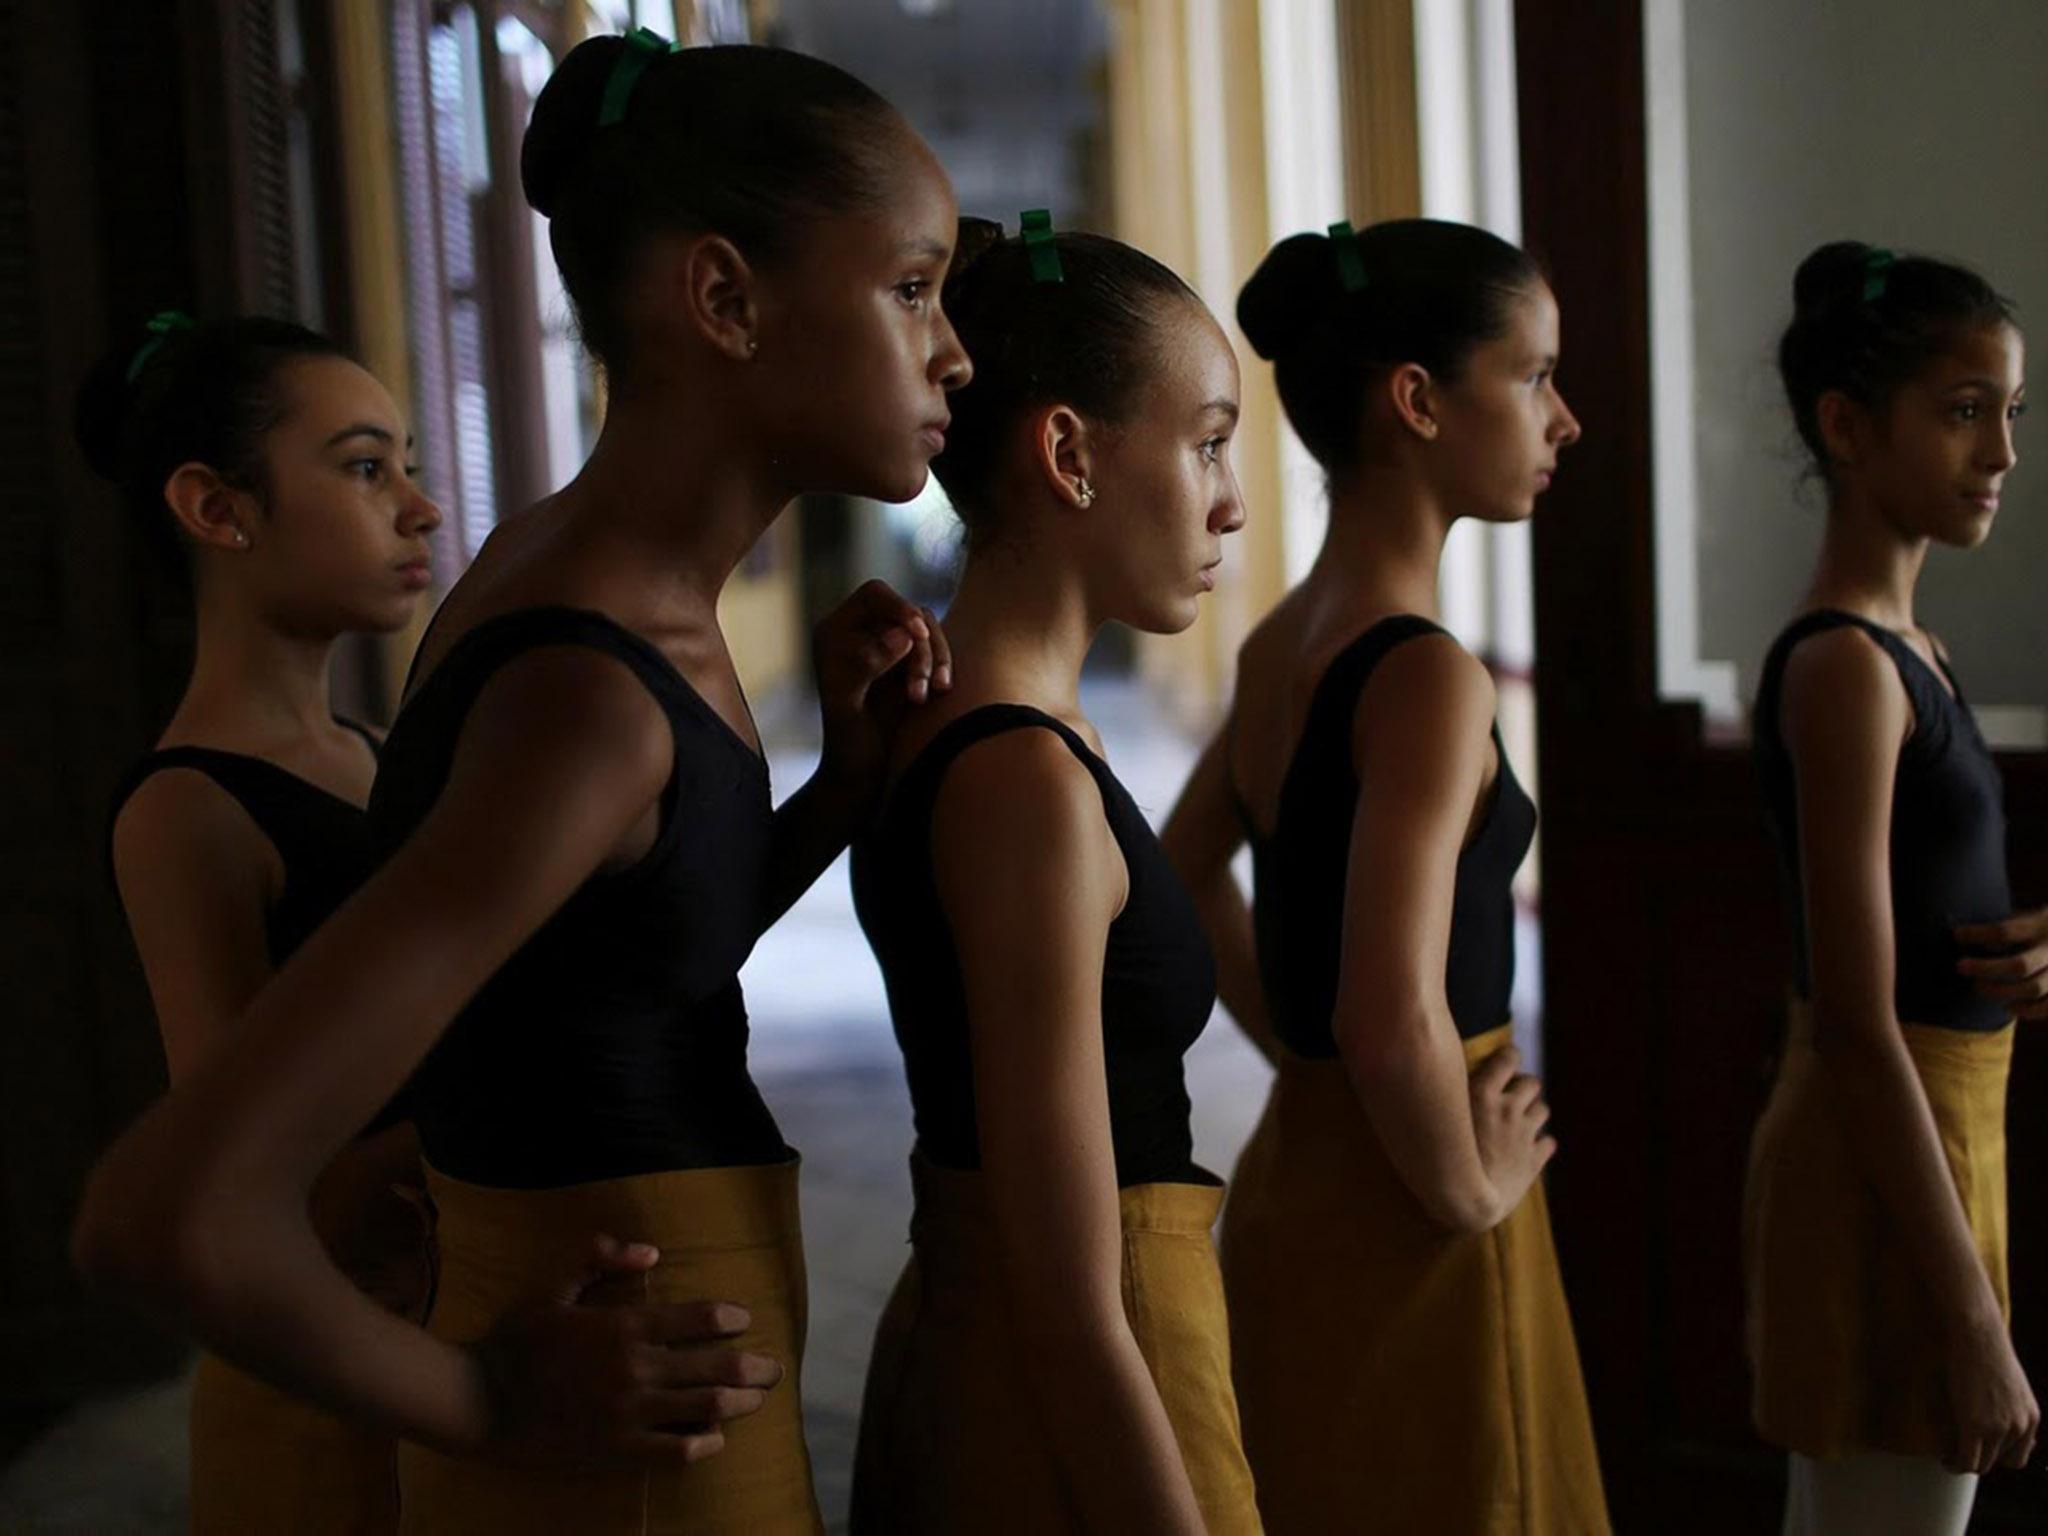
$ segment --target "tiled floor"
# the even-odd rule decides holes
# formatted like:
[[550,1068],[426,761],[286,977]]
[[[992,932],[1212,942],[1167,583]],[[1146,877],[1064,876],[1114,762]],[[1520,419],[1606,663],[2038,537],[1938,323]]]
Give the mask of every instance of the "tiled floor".
[[[842,860],[758,947],[744,974],[754,1032],[752,1057],[758,1079],[788,1138],[804,1155],[805,1237],[810,1276],[811,1328],[804,1383],[806,1416],[822,1506],[833,1529],[842,1529],[862,1381],[872,1328],[904,1258],[909,1206],[906,1160],[911,1138],[907,1100],[878,975],[856,925]],[[184,1384],[175,1382],[126,1397],[87,1405],[58,1423],[0,1477],[0,1532],[74,1536],[150,1536],[183,1530]],[[1197,1157],[1226,1174],[1263,1101],[1267,1068],[1221,1015],[1188,1058],[1189,1088],[1196,1107]],[[1158,721],[1135,686],[1109,684],[1091,689],[1087,703],[1116,767],[1141,805],[1162,820],[1192,760],[1193,748]],[[809,768],[801,753],[777,758],[777,793],[793,790]]]

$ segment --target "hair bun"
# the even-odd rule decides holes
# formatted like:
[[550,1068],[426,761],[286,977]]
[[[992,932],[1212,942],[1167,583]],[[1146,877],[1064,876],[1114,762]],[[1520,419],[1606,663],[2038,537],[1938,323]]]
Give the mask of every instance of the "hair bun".
[[1239,293],[1236,310],[1239,325],[1258,356],[1273,361],[1314,330],[1320,319],[1327,315],[1337,296],[1338,282],[1329,236],[1319,233],[1299,233],[1282,240],[1271,249]]
[[1795,310],[1802,315],[1860,297],[1869,262],[1877,249],[1860,241],[1842,240],[1823,244],[1807,255],[1796,271],[1793,287]]
[[972,216],[961,216],[958,221],[955,248],[945,281],[945,289],[949,292],[955,290],[988,254],[1002,244],[1006,236],[1001,222]]
[[529,206],[546,217],[553,217],[584,160],[598,129],[604,91],[614,68],[629,44],[619,35],[601,35],[588,38],[571,50],[548,78],[534,105],[522,144],[520,170],[522,189]]

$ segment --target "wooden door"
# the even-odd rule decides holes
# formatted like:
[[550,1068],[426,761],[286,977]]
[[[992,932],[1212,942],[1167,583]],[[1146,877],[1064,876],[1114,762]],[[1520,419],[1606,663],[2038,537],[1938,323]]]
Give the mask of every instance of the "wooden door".
[[[1789,958],[1774,864],[1746,746],[1711,741],[1696,707],[1661,702],[1656,689],[1642,11],[1639,0],[1521,0],[1516,17],[1525,234],[1550,269],[1565,319],[1569,398],[1587,428],[1534,525],[1545,894],[1546,1062],[1562,1149],[1550,1173],[1553,1208],[1618,1530],[1629,1533],[1774,1531],[1783,1489],[1781,1460],[1749,1429],[1739,1259],[1739,1207],[1748,1137],[1767,1092],[1782,1025]],[[2023,1035],[2009,1111],[2014,1309],[2021,1356],[2037,1383],[2048,1378],[2048,1066]],[[2048,901],[2048,756],[2005,753],[2014,884],[2023,905]],[[1985,1482],[1974,1531],[2016,1532],[2048,1529],[2048,1485],[2036,1474],[2002,1474]]]

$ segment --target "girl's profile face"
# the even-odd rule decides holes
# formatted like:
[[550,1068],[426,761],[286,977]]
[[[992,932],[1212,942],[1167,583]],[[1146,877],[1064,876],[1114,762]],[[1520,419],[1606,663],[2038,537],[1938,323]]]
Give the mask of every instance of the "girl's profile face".
[[1094,465],[1097,500],[1078,515],[1089,546],[1090,585],[1099,611],[1147,632],[1174,633],[1194,623],[1202,594],[1213,589],[1226,535],[1244,526],[1244,510],[1229,451],[1239,414],[1239,374],[1235,353],[1218,324],[1198,300],[1164,299],[1153,323],[1156,349],[1152,369],[1131,416],[1104,435]]
[[276,382],[285,410],[263,441],[265,480],[262,515],[252,528],[249,550],[237,559],[257,586],[260,602],[277,621],[307,635],[330,636],[352,631],[392,631],[404,627],[431,580],[427,537],[440,523],[440,511],[415,482],[408,460],[409,440],[390,395],[372,375],[351,360],[313,356],[286,365]]
[[1560,353],[1560,319],[1557,303],[1547,284],[1541,284],[1510,303],[1504,333],[1473,348],[1459,377],[1442,391],[1439,443],[1446,451],[1437,455],[1448,505],[1458,513],[1491,522],[1522,521],[1532,515],[1537,496],[1549,485],[1562,449],[1579,439],[1580,427],[1557,388],[1556,374]]
[[871,211],[821,219],[766,284],[756,387],[773,430],[775,453],[793,483],[901,503],[921,492],[949,421],[947,393],[967,383],[972,367],[940,304],[940,287],[951,259],[959,220],[949,181],[926,145],[906,127],[894,130],[897,142],[878,151],[891,165],[885,199]]
[[2020,332],[2008,323],[1969,329],[1928,369],[1897,392],[1865,448],[1835,470],[1838,478],[1855,477],[1892,525],[1905,535],[1963,548],[1975,547],[1987,537],[1998,510],[2004,479],[2016,463],[2015,424],[2025,408],[2024,345]]

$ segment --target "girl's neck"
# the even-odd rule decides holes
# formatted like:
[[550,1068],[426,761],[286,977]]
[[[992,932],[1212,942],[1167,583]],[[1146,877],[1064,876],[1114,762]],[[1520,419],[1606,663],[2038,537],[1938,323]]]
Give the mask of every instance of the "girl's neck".
[[1914,602],[1917,584],[1930,543],[1926,538],[1903,535],[1884,517],[1869,497],[1852,492],[1838,493],[1832,501],[1814,574],[1806,593],[1807,606],[1835,608],[1857,613],[1889,628],[1902,631],[1915,629]]
[[573,480],[552,499],[548,516],[557,524],[560,550],[606,578],[622,578],[647,595],[648,619],[659,623],[665,613],[681,623],[712,622],[724,584],[799,487],[776,476],[720,412],[689,409],[678,402],[673,391],[627,392],[614,397],[592,455]]
[[1102,620],[1091,612],[1077,575],[1030,548],[999,548],[970,554],[945,620],[946,635],[954,653],[955,694],[974,703],[1005,701],[1030,704],[1059,716],[1079,715],[1079,674]]
[[1435,494],[1406,471],[1394,466],[1365,466],[1333,490],[1326,534],[1306,584],[1347,613],[1370,617],[1401,611],[1436,620],[1439,607],[1439,569],[1452,518]]
[[198,605],[194,667],[170,734],[210,735],[252,744],[315,740],[335,730],[328,678],[335,635],[293,633],[264,615],[246,593],[202,579]]

